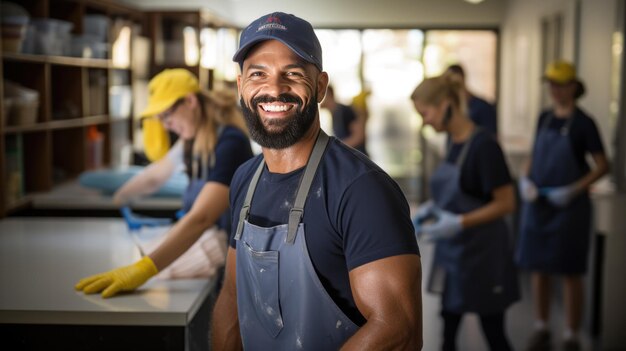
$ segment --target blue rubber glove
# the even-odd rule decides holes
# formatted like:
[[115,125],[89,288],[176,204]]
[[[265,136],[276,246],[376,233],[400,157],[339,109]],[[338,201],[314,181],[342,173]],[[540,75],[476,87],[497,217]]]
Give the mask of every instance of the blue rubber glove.
[[420,227],[423,221],[427,218],[433,215],[436,210],[436,206],[432,200],[429,200],[419,205],[415,214],[412,220],[416,233],[420,232]]
[[576,195],[576,188],[572,185],[566,185],[568,186],[556,187],[551,189],[547,191],[546,197],[550,203],[557,207],[563,208],[567,206]]
[[438,219],[435,223],[422,225],[420,229],[422,235],[426,241],[432,241],[451,238],[458,234],[462,229],[462,215],[455,214],[451,212],[443,210],[438,210],[436,214]]
[[171,219],[167,218],[160,218],[142,217],[135,214],[132,211],[128,206],[125,206],[120,209],[120,211],[128,226],[129,230],[138,230],[142,227],[154,227],[168,225],[171,223]]
[[536,186],[529,178],[524,176],[520,178],[518,183],[520,196],[524,201],[529,202],[533,202],[538,198],[539,192]]

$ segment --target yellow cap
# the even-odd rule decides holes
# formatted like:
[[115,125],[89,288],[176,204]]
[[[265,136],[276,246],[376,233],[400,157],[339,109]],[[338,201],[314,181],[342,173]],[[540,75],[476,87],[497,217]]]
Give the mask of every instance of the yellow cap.
[[544,79],[555,82],[561,84],[567,83],[573,81],[577,81],[576,70],[575,66],[571,63],[566,61],[561,60],[557,60],[548,64],[544,73]]
[[362,90],[359,94],[353,97],[352,101],[352,105],[355,107],[363,109],[367,109],[367,97],[372,93],[368,90]]
[[195,93],[199,91],[200,87],[197,79],[192,73],[185,69],[179,68],[175,69],[165,69],[150,80],[149,85],[149,94],[148,105],[141,114],[142,118],[159,114],[166,110],[171,106],[179,99],[190,93]]

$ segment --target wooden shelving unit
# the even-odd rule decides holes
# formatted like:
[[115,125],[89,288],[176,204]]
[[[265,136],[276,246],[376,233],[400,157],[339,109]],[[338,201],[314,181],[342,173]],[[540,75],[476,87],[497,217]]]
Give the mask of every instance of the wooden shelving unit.
[[[172,11],[164,10],[147,11],[143,28],[153,44],[150,53],[151,62],[150,77],[167,68],[186,68],[198,76],[201,86],[206,89],[212,89],[225,83],[221,77],[215,75],[217,67],[208,67],[202,64],[202,57],[205,43],[201,40],[202,30],[230,30],[237,34],[238,28],[226,21],[205,10]],[[196,59],[185,57],[185,45],[195,45],[198,50]],[[229,48],[222,48],[215,46],[215,52],[230,54]],[[185,34],[186,29],[189,33]]]
[[[0,145],[0,218],[20,209],[28,207],[34,194],[51,191],[56,185],[74,179],[82,172],[89,168],[88,141],[88,129],[95,127],[103,136],[102,166],[114,166],[120,145],[132,143],[132,114],[124,116],[113,115],[110,110],[110,87],[119,84],[132,85],[132,70],[130,65],[119,66],[112,58],[115,25],[126,23],[131,32],[141,27],[142,13],[137,10],[110,0],[26,0],[16,2],[27,10],[32,18],[49,18],[67,21],[73,24],[72,34],[84,34],[83,19],[85,15],[102,15],[107,17],[111,24],[108,36],[108,49],[106,57],[101,59],[27,54],[0,51]],[[4,114],[4,86],[5,79],[39,92],[39,104],[36,122],[31,124],[9,125]],[[128,63],[132,60],[129,44]],[[21,188],[16,193],[15,187]]]

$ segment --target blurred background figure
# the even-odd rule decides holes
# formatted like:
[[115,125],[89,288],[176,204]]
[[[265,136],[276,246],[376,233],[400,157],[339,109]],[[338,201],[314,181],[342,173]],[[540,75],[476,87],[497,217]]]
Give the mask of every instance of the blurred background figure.
[[[320,106],[327,109],[331,112],[334,137],[335,136],[347,145],[352,147],[368,155],[365,146],[365,119],[359,115],[349,106],[340,103],[335,100],[333,87],[329,85],[324,99]],[[365,98],[363,98],[363,102],[359,106],[365,106],[364,102]]]
[[[153,77],[149,84],[150,92],[148,104],[141,116],[158,119],[169,130],[175,132],[179,138],[175,145],[159,160],[151,164],[124,184],[114,195],[114,203],[119,206],[127,206],[136,198],[148,195],[158,190],[180,166],[184,164],[189,180],[189,184],[183,196],[183,217],[170,229],[161,243],[138,261],[133,264],[81,279],[74,288],[89,294],[102,292],[102,297],[107,298],[124,291],[131,291],[139,287],[156,274],[163,271],[191,248],[201,251],[208,259],[196,263],[210,265],[209,269],[201,269],[201,272],[222,273],[226,254],[226,242],[230,231],[229,188],[235,170],[243,163],[253,156],[246,126],[234,92],[223,90],[204,91],[200,87],[196,76],[186,69],[167,69]],[[194,278],[186,274],[179,278]],[[185,267],[195,263],[186,262]],[[221,283],[218,275],[217,287]],[[216,226],[218,230],[208,230]],[[207,274],[200,276],[206,278]]]
[[371,94],[371,90],[365,87],[360,93],[353,97],[350,106],[356,114],[358,119],[363,125],[363,131],[364,137],[363,144],[367,146],[367,124],[370,115],[367,100]]
[[444,324],[442,350],[456,350],[456,337],[463,314],[470,312],[479,314],[483,331],[491,350],[511,350],[511,345],[505,333],[505,311],[511,304],[519,299],[518,277],[513,262],[509,230],[503,218],[515,210],[515,190],[501,148],[491,133],[475,125],[467,115],[465,96],[461,83],[448,75],[425,79],[415,90],[411,96],[416,110],[422,117],[425,124],[430,125],[438,132],[448,132],[451,141],[444,161],[438,166],[430,181],[431,200],[419,206],[413,220],[418,239],[436,242],[435,252],[427,287],[430,292],[441,293],[442,315]]
[[467,104],[469,118],[477,125],[492,133],[496,137],[498,136],[497,119],[496,110],[494,106],[485,100],[473,94],[468,89],[465,80],[465,71],[462,66],[458,64],[455,64],[448,67],[445,73],[449,75],[454,79],[458,80],[461,84],[463,93]]
[[[577,76],[574,64],[564,61],[555,61],[547,66],[544,77],[548,84],[553,106],[539,115],[531,160],[526,173],[520,180],[520,195],[523,201],[517,259],[519,266],[532,272],[531,277],[535,319],[535,332],[530,338],[527,350],[547,350],[551,348],[551,335],[548,328],[550,305],[550,280],[554,275],[562,279],[566,320],[563,338],[563,350],[581,350],[577,335],[580,328],[584,301],[582,276],[586,273],[592,226],[592,207],[589,195],[589,187],[608,172],[609,168],[602,141],[594,120],[577,106],[577,101],[585,92],[584,86]],[[585,159],[588,153],[594,159],[595,167],[591,168]]]

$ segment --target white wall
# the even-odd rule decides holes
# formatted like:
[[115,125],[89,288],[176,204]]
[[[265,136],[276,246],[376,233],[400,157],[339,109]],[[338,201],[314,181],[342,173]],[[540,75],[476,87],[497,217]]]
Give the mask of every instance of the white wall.
[[564,15],[564,59],[578,62],[578,74],[587,86],[587,93],[579,102],[581,107],[589,112],[595,119],[601,131],[605,145],[611,154],[613,134],[609,129],[610,78],[611,74],[611,37],[615,21],[615,0],[580,0],[580,31],[578,56],[575,52],[575,0],[509,0],[506,9],[501,34],[501,66],[499,112],[501,132],[509,150],[527,149],[532,141],[536,120],[540,111],[541,77],[544,69],[541,65],[541,18],[560,12]]
[[616,15],[616,0],[583,0],[581,8],[581,24],[579,62],[579,73],[587,86],[587,94],[580,100],[580,105],[594,116],[601,130],[605,146],[611,155],[613,154],[614,131],[609,124],[610,108],[610,78],[613,73],[611,69],[611,42],[612,34],[615,29]]
[[501,23],[506,0],[486,0],[479,4],[470,4],[462,0],[302,0],[178,0],[174,2],[170,0],[121,0],[125,2],[143,8],[178,8],[207,8],[219,16],[229,19],[233,24],[243,27],[256,18],[273,11],[279,11],[291,13],[308,20],[316,27],[373,27],[446,26],[455,25],[465,27],[495,27]]

